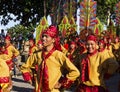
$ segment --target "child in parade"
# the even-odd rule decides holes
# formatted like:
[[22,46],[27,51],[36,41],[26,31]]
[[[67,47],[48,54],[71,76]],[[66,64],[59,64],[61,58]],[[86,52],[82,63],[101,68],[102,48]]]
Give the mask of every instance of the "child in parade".
[[5,47],[7,55],[9,58],[9,60],[7,60],[7,63],[10,69],[10,74],[11,78],[10,76],[10,81],[9,81],[12,87],[12,78],[11,80],[12,74],[12,69],[14,71],[14,75],[16,75],[15,72],[16,74],[16,69],[14,68],[15,62],[13,61],[16,61],[17,57],[17,55],[18,57],[20,53],[19,52],[12,44],[11,41],[11,37],[10,36],[6,36],[5,39]]
[[117,61],[120,65],[120,45],[119,38],[117,37],[115,37],[114,42],[112,45],[113,45],[113,53],[116,58]]
[[29,56],[33,54],[37,49],[37,46],[35,44],[35,40],[34,39],[30,39],[29,42]]

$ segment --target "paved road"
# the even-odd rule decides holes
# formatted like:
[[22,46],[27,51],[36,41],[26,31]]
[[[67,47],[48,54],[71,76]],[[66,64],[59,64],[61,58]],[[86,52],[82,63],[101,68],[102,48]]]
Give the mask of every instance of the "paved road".
[[19,76],[18,76],[14,78],[12,78],[13,80],[13,88],[11,92],[33,92],[34,87],[30,85],[30,84],[25,82],[20,74]]

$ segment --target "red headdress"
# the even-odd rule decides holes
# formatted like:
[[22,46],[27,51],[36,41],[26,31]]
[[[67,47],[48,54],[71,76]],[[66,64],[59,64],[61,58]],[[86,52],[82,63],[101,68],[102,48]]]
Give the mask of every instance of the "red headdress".
[[39,39],[38,44],[42,44],[42,41],[40,40]]
[[99,43],[105,44],[104,40],[102,38],[101,40],[100,38]]
[[95,35],[88,35],[86,41],[91,40],[95,42],[97,42],[97,39]]
[[59,39],[57,27],[52,25],[50,26],[44,31],[43,32],[42,34],[46,34],[53,38],[55,38],[55,47],[56,49],[61,51],[60,39]]
[[6,36],[5,39],[6,40],[11,40],[11,37],[10,36]]
[[30,39],[29,42],[35,43],[34,39]]
[[70,44],[72,44],[76,45],[77,44],[73,41],[71,41]]

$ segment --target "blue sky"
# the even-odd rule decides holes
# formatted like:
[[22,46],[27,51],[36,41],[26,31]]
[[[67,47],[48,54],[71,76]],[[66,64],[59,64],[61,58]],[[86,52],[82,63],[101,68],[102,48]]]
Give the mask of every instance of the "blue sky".
[[14,26],[20,23],[17,21],[18,22],[11,21],[5,26],[0,24],[0,29],[2,29],[6,30],[6,29]]
[[[6,25],[1,25],[1,22],[0,25],[0,29],[4,29],[5,30],[8,28],[12,27],[20,23],[19,22],[19,21],[16,22],[12,21],[8,21],[10,22]],[[9,15],[14,19],[16,17],[12,14]],[[2,16],[0,16],[0,22],[2,20]]]

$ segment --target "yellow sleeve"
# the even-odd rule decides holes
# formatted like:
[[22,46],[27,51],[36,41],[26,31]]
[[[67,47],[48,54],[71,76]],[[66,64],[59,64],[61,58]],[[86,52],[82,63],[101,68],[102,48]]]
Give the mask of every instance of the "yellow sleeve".
[[27,63],[22,64],[21,69],[22,73],[29,72],[31,72],[31,68],[34,67],[34,66],[37,61],[37,59],[36,54],[33,54],[29,56],[26,62]]
[[119,65],[114,57],[111,57],[107,54],[109,53],[103,53],[105,54],[101,54],[102,63],[103,67],[107,72],[108,74],[112,74],[118,69]]
[[33,54],[36,50],[37,52],[37,47],[35,46],[32,50]]
[[[5,61],[6,60],[4,60],[0,58],[0,82],[1,80],[0,85],[2,90],[8,88],[9,86],[10,73],[9,68]],[[7,92],[6,90],[5,92]]]
[[6,60],[0,59],[0,77],[9,77],[10,73],[9,72],[9,68],[5,61]]
[[[80,74],[79,71],[71,61],[61,52],[62,53],[59,53],[58,57],[59,61],[61,64],[63,68],[64,69],[67,69],[68,73],[66,75],[67,78],[73,81],[76,80],[77,76],[78,78]],[[64,71],[64,70],[63,70],[63,71]]]
[[12,47],[12,51],[14,56],[18,56],[20,54],[18,50],[13,46]]
[[0,57],[0,59],[6,60],[10,60],[10,59],[9,55],[5,54],[1,54]]

